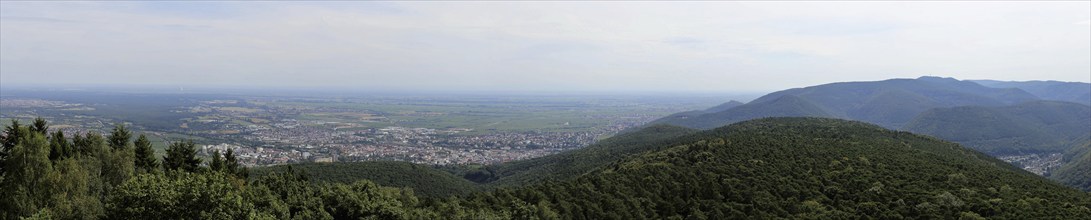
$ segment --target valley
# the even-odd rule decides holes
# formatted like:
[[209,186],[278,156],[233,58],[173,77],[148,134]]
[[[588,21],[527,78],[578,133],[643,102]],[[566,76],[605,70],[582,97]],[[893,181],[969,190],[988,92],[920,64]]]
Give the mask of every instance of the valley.
[[[492,164],[544,156],[582,147],[626,129],[638,126],[661,116],[697,106],[711,105],[721,100],[707,95],[687,98],[666,96],[598,95],[483,95],[453,96],[440,94],[339,97],[334,96],[310,97],[203,94],[106,93],[91,91],[76,92],[54,91],[5,91],[0,100],[0,123],[6,125],[13,119],[28,121],[40,116],[56,124],[50,128],[64,131],[68,135],[108,131],[115,124],[126,124],[141,132],[148,132],[156,149],[162,152],[168,142],[190,139],[201,145],[201,154],[206,156],[215,150],[222,152],[231,149],[239,153],[241,162],[248,167],[307,162],[339,162],[390,160],[439,165],[454,164]],[[162,100],[157,102],[141,102],[153,98]]]

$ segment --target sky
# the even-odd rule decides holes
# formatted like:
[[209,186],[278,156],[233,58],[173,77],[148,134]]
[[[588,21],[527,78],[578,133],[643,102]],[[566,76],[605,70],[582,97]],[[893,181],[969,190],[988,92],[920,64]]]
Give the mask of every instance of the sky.
[[1005,2],[741,2],[282,2],[40,2],[0,1],[0,85],[46,84],[55,85],[105,84],[176,87],[183,86],[237,86],[267,88],[346,88],[379,90],[562,91],[627,91],[742,92],[771,91],[833,82],[912,78],[927,75],[969,79],[1091,81],[1091,1]]

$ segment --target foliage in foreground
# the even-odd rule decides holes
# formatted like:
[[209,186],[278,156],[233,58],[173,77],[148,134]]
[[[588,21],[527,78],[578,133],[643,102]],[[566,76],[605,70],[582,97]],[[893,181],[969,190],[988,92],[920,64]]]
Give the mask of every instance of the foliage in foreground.
[[364,162],[326,163],[307,163],[275,166],[263,168],[257,168],[252,171],[252,180],[268,175],[285,172],[289,168],[308,177],[311,181],[329,183],[343,183],[348,184],[356,181],[365,179],[384,186],[413,188],[418,195],[426,197],[444,197],[454,195],[465,195],[473,192],[480,191],[480,186],[475,183],[427,165],[416,164],[398,161],[368,161]]

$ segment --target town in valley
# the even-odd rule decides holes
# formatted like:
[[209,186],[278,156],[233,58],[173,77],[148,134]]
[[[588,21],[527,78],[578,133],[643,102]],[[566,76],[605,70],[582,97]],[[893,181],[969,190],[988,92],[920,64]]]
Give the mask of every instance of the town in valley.
[[[51,122],[50,128],[71,135],[93,132],[106,133],[117,124],[122,124],[152,139],[160,155],[168,142],[190,140],[197,142],[201,155],[234,150],[245,166],[263,166],[307,162],[338,162],[392,160],[438,165],[461,164],[493,164],[548,155],[581,147],[671,113],[712,105],[724,101],[713,96],[693,98],[618,96],[539,95],[535,96],[498,96],[472,95],[452,96],[430,95],[408,96],[318,97],[266,96],[250,95],[101,93],[84,91],[7,92],[0,100],[0,123],[9,124],[12,118],[26,122],[40,116]],[[164,101],[140,102],[150,98],[157,98]]]

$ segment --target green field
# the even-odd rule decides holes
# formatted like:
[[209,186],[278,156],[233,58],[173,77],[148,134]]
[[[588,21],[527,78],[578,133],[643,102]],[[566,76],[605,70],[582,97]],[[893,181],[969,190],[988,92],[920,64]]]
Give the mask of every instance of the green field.
[[426,128],[441,130],[458,130],[457,135],[487,135],[499,133],[550,132],[592,134],[599,139],[608,137],[625,128],[632,127],[675,112],[707,108],[730,98],[711,95],[700,96],[680,95],[423,95],[332,97],[304,97],[195,94],[191,95],[48,92],[13,93],[14,97],[55,101],[93,107],[94,111],[68,111],[61,107],[35,107],[5,108],[0,118],[17,117],[24,121],[31,116],[40,116],[57,123],[85,129],[105,131],[117,123],[127,123],[136,132],[148,132],[157,152],[163,152],[169,140],[192,140],[200,144],[234,143],[253,144],[237,135],[261,129],[283,130],[283,126],[294,123],[312,129],[346,131],[389,127]]
[[[290,108],[311,109],[320,113],[300,114],[294,118],[299,120],[349,123],[364,127],[376,128],[389,126],[418,127],[439,129],[450,128],[466,128],[473,129],[469,134],[496,131],[533,131],[566,132],[591,131],[624,122],[651,119],[681,110],[705,108],[716,103],[712,100],[668,105],[659,105],[632,100],[606,99],[598,99],[591,97],[559,97],[542,100],[492,100],[492,102],[472,99],[434,100],[412,100],[400,102],[375,102],[363,100],[313,101],[266,102],[262,105],[274,108]],[[319,109],[334,109],[344,111],[364,112],[376,116],[367,120],[354,117],[350,113],[340,114],[326,113]]]

